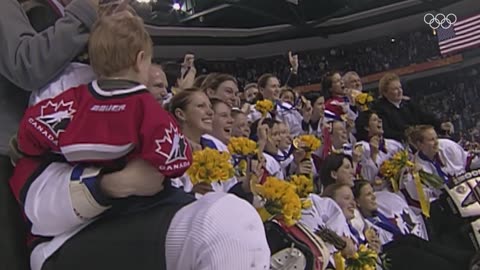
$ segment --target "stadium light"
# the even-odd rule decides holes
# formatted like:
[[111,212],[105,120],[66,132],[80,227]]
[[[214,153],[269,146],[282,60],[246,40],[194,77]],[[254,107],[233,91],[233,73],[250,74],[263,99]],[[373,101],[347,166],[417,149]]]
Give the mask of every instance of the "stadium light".
[[180,10],[181,7],[179,3],[177,2],[175,2],[172,7],[173,7],[173,9],[177,11]]

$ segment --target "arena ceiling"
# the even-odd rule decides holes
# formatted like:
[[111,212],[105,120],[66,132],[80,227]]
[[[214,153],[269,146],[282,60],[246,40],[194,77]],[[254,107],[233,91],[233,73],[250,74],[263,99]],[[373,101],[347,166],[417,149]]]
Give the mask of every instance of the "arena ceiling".
[[137,0],[136,9],[148,25],[148,29],[157,45],[245,45],[313,36],[327,37],[331,35],[396,19],[402,17],[444,7],[461,0],[222,0]]

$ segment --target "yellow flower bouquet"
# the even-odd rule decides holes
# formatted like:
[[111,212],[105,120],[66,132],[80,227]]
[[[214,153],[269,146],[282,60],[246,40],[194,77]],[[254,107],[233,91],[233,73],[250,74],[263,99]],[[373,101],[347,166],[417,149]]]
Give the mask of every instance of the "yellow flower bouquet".
[[408,152],[405,150],[398,152],[390,159],[383,162],[380,168],[380,175],[391,183],[394,192],[398,192],[400,187],[400,182],[404,174],[409,170],[413,179],[423,215],[429,218],[430,214],[430,204],[429,199],[423,188],[423,185],[438,189],[442,186],[443,182],[439,177],[416,168],[414,163],[409,160]]
[[312,205],[312,201],[308,198],[309,194],[313,192],[314,188],[312,179],[304,175],[292,175],[289,180],[289,182],[295,186],[295,190],[297,194],[301,200],[302,204],[302,208],[305,209],[310,208]]
[[355,96],[355,104],[359,107],[360,111],[365,111],[369,109],[369,105],[374,101],[374,97],[367,93],[361,93]]
[[294,185],[286,181],[280,180],[274,177],[268,177],[263,185],[256,184],[256,193],[265,201],[264,207],[258,210],[263,222],[275,216],[281,217],[287,226],[292,226],[296,224],[301,217],[302,204],[300,198],[296,193]]
[[314,188],[312,179],[304,175],[292,175],[289,182],[295,186],[296,190],[296,192],[300,198],[304,198],[308,197],[309,194],[312,193]]
[[407,151],[403,150],[398,152],[391,158],[383,162],[380,167],[380,173],[382,177],[390,182],[394,191],[394,192],[398,192],[400,184],[401,179],[405,170],[409,168],[414,168],[414,163],[409,160],[409,156]]
[[216,181],[225,181],[233,177],[234,173],[234,169],[231,160],[231,155],[227,152],[221,152],[217,150],[209,148],[204,149],[193,153],[193,163],[187,171],[187,175],[189,176],[191,181],[194,185],[198,183],[202,182],[210,184]]
[[244,137],[233,137],[231,138],[230,138],[228,146],[227,146],[229,151],[232,155],[236,155],[247,156],[256,154],[257,150],[257,143],[254,141]]
[[378,260],[379,262],[379,257],[377,253],[373,250],[362,244],[359,247],[356,253],[351,257],[346,259],[342,257],[340,252],[334,253],[335,270],[375,270]]
[[313,151],[317,150],[321,145],[321,140],[316,137],[317,136],[311,135],[301,135],[299,136],[293,140],[293,146],[298,149],[303,149],[306,153],[306,158],[310,158]]
[[263,118],[264,117],[268,114],[268,113],[274,109],[274,105],[272,101],[265,99],[264,100],[260,100],[256,102],[255,107],[255,109],[261,113]]
[[228,149],[232,156],[234,161],[234,166],[236,170],[238,176],[242,176],[246,175],[248,161],[257,154],[257,144],[256,142],[244,137],[233,137],[229,139]]

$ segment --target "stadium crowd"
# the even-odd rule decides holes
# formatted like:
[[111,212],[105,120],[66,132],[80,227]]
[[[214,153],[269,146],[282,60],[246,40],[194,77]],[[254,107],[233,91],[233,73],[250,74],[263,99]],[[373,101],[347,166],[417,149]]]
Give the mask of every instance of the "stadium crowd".
[[[24,54],[19,60],[31,59],[34,51],[50,61],[29,61],[24,72],[19,73],[15,56],[0,67],[3,78],[32,92],[26,109],[15,106],[1,109],[21,110],[16,122],[1,132],[5,150],[0,157],[5,168],[3,198],[6,202],[1,217],[23,216],[23,223],[12,229],[2,245],[27,247],[30,270],[97,269],[239,270],[248,269],[347,269],[358,270],[381,269],[476,269],[480,263],[476,248],[480,243],[480,204],[477,193],[480,164],[477,148],[454,139],[455,126],[464,131],[476,125],[472,100],[478,97],[477,66],[459,74],[416,80],[405,84],[397,74],[386,72],[378,83],[378,95],[364,93],[361,76],[439,57],[429,33],[418,32],[398,37],[304,54],[289,53],[287,58],[237,61],[233,63],[197,63],[193,54],[186,54],[181,64],[172,63],[152,64],[152,43],[141,18],[125,3],[85,1],[59,2],[54,6],[61,14],[55,24],[38,33],[32,29],[33,16],[26,17],[17,1],[9,0],[3,8],[14,14],[21,31],[2,41],[5,47]],[[295,86],[320,81],[321,91],[298,93]],[[13,194],[18,207],[9,207],[6,199]],[[22,262],[16,253],[10,260],[11,265]],[[45,51],[46,44],[65,47]],[[25,237],[20,242],[11,235]],[[29,51],[35,44],[40,50]],[[32,65],[39,74],[32,74]]]

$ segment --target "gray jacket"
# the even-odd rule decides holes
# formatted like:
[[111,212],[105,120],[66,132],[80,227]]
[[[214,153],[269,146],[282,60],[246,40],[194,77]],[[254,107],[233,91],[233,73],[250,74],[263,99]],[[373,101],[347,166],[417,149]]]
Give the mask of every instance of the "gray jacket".
[[96,12],[89,0],[75,0],[65,8],[65,16],[59,19],[54,26],[40,33],[35,32],[17,0],[3,0],[0,10],[0,68],[0,155],[6,154],[8,150],[8,142],[12,135],[16,133],[19,122],[27,105],[28,97],[31,91],[42,88],[58,75],[87,45],[89,32],[91,27],[96,19]]

